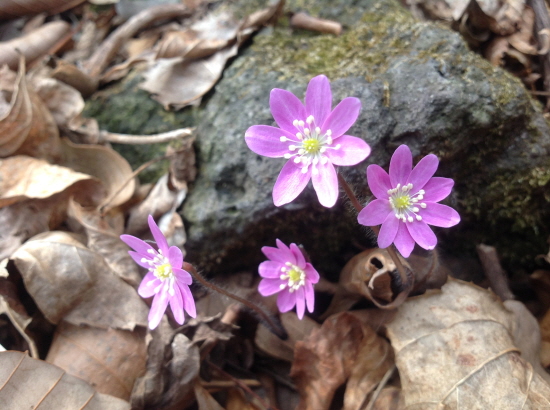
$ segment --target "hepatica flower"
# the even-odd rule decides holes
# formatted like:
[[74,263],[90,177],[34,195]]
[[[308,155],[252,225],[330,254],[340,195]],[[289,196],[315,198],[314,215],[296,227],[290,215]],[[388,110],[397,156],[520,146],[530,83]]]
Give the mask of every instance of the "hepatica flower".
[[314,306],[314,294],[313,285],[319,281],[319,274],[310,263],[306,262],[304,255],[297,245],[293,243],[289,247],[277,238],[276,243],[278,248],[263,246],[262,251],[269,260],[260,264],[259,269],[259,273],[262,279],[259,285],[259,291],[262,296],[269,296],[278,293],[277,303],[278,307],[281,312],[287,312],[296,306],[298,319],[303,319],[306,305],[309,312],[313,312]]
[[138,238],[128,235],[121,235],[121,240],[135,250],[128,253],[137,264],[149,270],[138,288],[139,295],[144,298],[154,296],[148,319],[150,329],[156,328],[160,322],[169,303],[176,321],[179,325],[184,323],[184,308],[191,317],[196,317],[195,303],[189,287],[193,279],[188,272],[182,269],[183,257],[181,250],[175,246],[169,246],[166,239],[154,221],[153,217],[149,215],[148,220],[149,226],[157,245],[158,249],[153,248],[150,244]]
[[273,199],[276,207],[289,203],[300,194],[311,179],[320,203],[326,207],[332,207],[336,202],[338,195],[338,181],[334,165],[341,166],[355,165],[365,159],[370,153],[370,147],[362,139],[344,134],[354,123],[358,117],[361,106],[359,99],[352,97],[345,98],[332,111],[332,95],[330,85],[326,76],[320,75],[310,81],[306,90],[305,105],[291,92],[275,88],[270,93],[270,106],[273,117],[280,128],[263,125],[252,126],[245,132],[245,140],[249,148],[257,154],[274,158],[285,157],[288,161],[281,170],[273,190]]
[[358,222],[363,225],[372,226],[382,224],[378,238],[378,244],[380,248],[386,248],[393,243],[404,257],[410,256],[415,244],[429,250],[434,248],[437,242],[436,236],[428,225],[443,227],[450,227],[460,223],[460,216],[455,210],[445,205],[436,203],[448,196],[454,184],[452,179],[433,176],[439,165],[439,161],[435,155],[431,154],[425,157],[412,169],[412,154],[407,145],[400,145],[392,156],[390,163],[389,176],[379,165],[370,165],[367,169],[367,176],[369,188],[377,199],[369,203],[358,215]]

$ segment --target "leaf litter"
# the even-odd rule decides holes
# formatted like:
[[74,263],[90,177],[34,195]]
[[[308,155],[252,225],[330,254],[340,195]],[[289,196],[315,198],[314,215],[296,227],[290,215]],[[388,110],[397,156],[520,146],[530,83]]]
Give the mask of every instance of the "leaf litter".
[[[198,104],[219,79],[227,62],[253,33],[280,17],[284,1],[277,2],[242,19],[214,9],[208,1],[185,1],[181,4],[148,7],[122,21],[116,19],[117,5],[94,8],[79,2],[52,1],[45,11],[42,1],[26,0],[24,10],[15,1],[0,4],[0,19],[47,11],[54,15],[65,9],[81,20],[79,26],[58,18],[29,18],[20,34],[0,42],[0,137],[0,220],[5,228],[0,238],[0,258],[6,262],[0,276],[0,342],[9,349],[29,350],[33,358],[16,350],[0,352],[0,408],[13,409],[35,406],[42,408],[129,409],[321,409],[370,410],[450,408],[548,409],[550,390],[546,369],[550,364],[550,271],[541,268],[531,278],[539,295],[541,324],[513,294],[490,284],[504,302],[489,290],[448,278],[453,269],[436,252],[416,253],[403,264],[417,274],[412,298],[395,286],[396,267],[385,250],[373,249],[358,254],[342,269],[338,284],[325,283],[323,289],[333,300],[322,315],[298,319],[292,312],[278,316],[274,297],[259,304],[289,336],[284,340],[275,335],[270,326],[227,298],[195,288],[199,316],[179,327],[169,313],[154,331],[147,330],[147,303],[135,291],[144,273],[134,264],[119,236],[124,233],[147,239],[147,215],[153,215],[169,244],[185,248],[185,223],[177,212],[196,173],[193,129],[182,129],[152,136],[123,135],[101,130],[95,119],[83,117],[84,101],[105,84],[125,77],[132,70],[143,75],[143,89],[168,110]],[[533,59],[548,52],[547,33],[536,25],[536,12],[520,0],[504,1],[419,1],[410,6],[419,16],[446,20],[495,65],[513,66],[516,74],[531,87],[543,76]],[[172,141],[163,160],[169,160],[168,171],[151,185],[142,185],[126,160],[110,147],[109,142],[139,141]],[[258,304],[258,277],[247,271],[215,279],[238,296]],[[319,19],[294,9],[288,20],[293,27],[339,35],[343,28],[339,22]],[[496,253],[484,269],[499,272]],[[504,281],[502,268],[495,281]]]

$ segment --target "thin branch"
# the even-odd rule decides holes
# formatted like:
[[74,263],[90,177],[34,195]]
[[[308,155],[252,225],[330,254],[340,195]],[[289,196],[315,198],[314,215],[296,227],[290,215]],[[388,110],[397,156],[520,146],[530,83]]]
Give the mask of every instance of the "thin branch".
[[184,128],[158,134],[150,135],[132,135],[113,133],[106,131],[100,131],[99,138],[99,143],[109,142],[123,144],[140,145],[162,143],[168,142],[182,138],[185,138],[191,136],[195,130],[194,126],[189,128]]

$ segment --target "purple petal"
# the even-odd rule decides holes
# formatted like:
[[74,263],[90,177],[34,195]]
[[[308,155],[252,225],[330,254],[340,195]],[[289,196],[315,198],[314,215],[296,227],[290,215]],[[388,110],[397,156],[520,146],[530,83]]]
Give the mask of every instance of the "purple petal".
[[313,284],[315,284],[319,282],[320,276],[318,272],[315,269],[310,263],[306,263],[306,268],[305,266],[304,270],[306,274],[306,283],[309,282]]
[[309,312],[313,312],[314,310],[314,298],[315,296],[313,286],[311,282],[307,281],[305,283],[304,291],[306,303],[307,308]]
[[296,305],[296,301],[295,292],[291,293],[286,289],[282,291],[278,294],[277,301],[277,305],[279,309],[282,313],[286,312],[290,310]]
[[359,212],[358,216],[358,220],[359,224],[366,226],[374,226],[382,224],[386,219],[390,213],[393,214],[393,211],[391,207],[390,202],[386,199],[377,199],[372,201],[363,209]]
[[447,197],[450,193],[454,184],[453,180],[449,178],[433,177],[426,184],[423,188],[425,191],[424,197],[424,201],[429,202],[437,202]]
[[160,322],[168,305],[169,300],[168,297],[168,293],[163,289],[158,293],[157,293],[153,299],[151,309],[149,313],[148,319],[149,323],[149,328],[152,330],[156,328]]
[[279,239],[276,239],[276,245],[279,250],[282,251],[282,254],[287,262],[289,262],[296,265],[296,261],[295,256],[289,247],[285,244]]
[[[334,165],[343,166],[350,166],[355,165],[367,158],[371,151],[370,147],[366,142],[359,138],[347,135],[342,135],[334,140],[333,144],[329,146],[325,154]],[[329,147],[333,147],[340,144],[340,148],[336,149],[332,149]]]
[[423,221],[414,221],[411,223],[407,223],[406,226],[411,236],[418,245],[425,249],[429,250],[434,249],[437,243],[437,239],[435,235],[429,226]]
[[301,268],[305,268],[306,264],[306,261],[304,256],[302,252],[298,246],[296,244],[292,243],[290,246],[290,250],[295,258],[295,262],[294,264]]
[[279,128],[263,125],[256,125],[249,128],[248,129],[245,134],[245,142],[250,149],[257,154],[273,158],[283,157],[289,150],[288,148],[291,142],[281,142],[279,137],[284,136],[292,140],[296,139],[295,135],[292,134]]
[[389,174],[391,186],[395,187],[399,184],[404,185],[408,178],[411,172],[412,168],[412,155],[409,147],[405,145],[400,145],[396,150],[392,156],[390,163]]
[[175,268],[171,269],[176,277],[176,279],[179,283],[187,285],[191,285],[193,281],[190,273],[182,269]]
[[333,138],[336,138],[343,135],[354,124],[358,117],[361,108],[361,104],[360,100],[354,97],[347,97],[337,105],[327,118],[321,127],[322,134],[324,133],[329,129],[331,130]]
[[325,207],[330,208],[334,206],[337,200],[339,192],[338,187],[338,180],[336,172],[333,165],[329,162],[325,164],[317,164],[318,173],[312,172],[312,182],[320,203]]
[[306,112],[305,108],[299,99],[292,93],[286,90],[275,88],[270,92],[270,106],[272,114],[279,127],[293,134],[294,134],[298,131],[293,124],[293,120],[301,120],[305,121],[306,117]]
[[181,325],[184,323],[184,315],[183,298],[179,287],[175,284],[174,295],[169,300],[171,309],[173,313],[176,322]]
[[171,246],[168,250],[168,258],[169,262],[173,269],[181,269],[183,262],[183,255],[181,249],[175,246]]
[[272,295],[277,293],[281,291],[280,285],[283,283],[280,279],[262,279],[259,284],[258,288],[258,292],[264,297]]
[[162,252],[164,256],[168,256],[168,245],[167,241],[165,237],[160,230],[151,215],[148,216],[148,221],[151,232],[156,242],[158,247]]
[[124,242],[130,247],[139,253],[150,256],[151,254],[148,253],[148,250],[152,249],[156,251],[153,247],[144,241],[136,237],[129,235],[122,235],[121,234],[120,239]]
[[273,190],[273,198],[275,206],[281,206],[294,200],[303,190],[311,178],[311,172],[302,173],[301,168],[290,159],[283,167],[275,183]]
[[433,176],[438,168],[439,162],[438,158],[434,154],[430,154],[425,157],[421,159],[411,172],[408,179],[406,183],[412,183],[413,187],[413,193],[423,188],[426,184]]
[[159,279],[155,276],[153,272],[148,272],[144,277],[141,282],[138,289],[138,293],[141,297],[145,298],[149,298],[155,294],[155,288],[161,283]]
[[183,301],[183,305],[185,310],[189,315],[190,316],[194,318],[196,317],[196,308],[194,299],[192,294],[188,286],[178,283],[178,285],[182,294]]
[[388,191],[392,188],[389,175],[379,166],[374,164],[367,167],[367,177],[368,185],[371,191],[376,198],[380,199],[384,199],[388,200],[389,196]]
[[261,249],[264,254],[269,260],[283,264],[287,262],[293,263],[294,259],[294,255],[290,251],[289,249],[285,251],[285,248],[281,249],[272,247],[265,246]]
[[411,236],[408,230],[402,222],[396,236],[394,240],[394,243],[396,247],[401,254],[405,258],[409,257],[411,253],[414,248],[415,242]]
[[128,251],[129,254],[136,263],[141,266],[147,269],[151,268],[152,266],[146,262],[142,262],[142,259],[146,258],[144,259],[150,260],[152,255],[144,255],[144,254],[132,251]]
[[390,213],[382,224],[378,237],[378,244],[379,248],[385,248],[391,245],[395,238],[397,234],[401,221],[392,213]]
[[270,261],[263,261],[259,266],[259,273],[261,277],[271,279],[278,279],[282,273],[281,269],[284,265],[280,262]]
[[323,75],[319,75],[310,80],[306,91],[305,102],[306,112],[308,116],[313,115],[316,125],[320,127],[324,122],[330,113],[332,106],[332,95],[329,81],[327,77]]
[[303,318],[305,310],[305,302],[304,287],[299,287],[294,293],[296,294],[295,299],[296,297],[296,307],[297,315],[300,320]]
[[430,202],[426,202],[427,207],[421,210],[419,214],[422,216],[422,220],[427,224],[435,226],[448,228],[454,226],[460,222],[460,217],[457,211],[452,208],[448,206],[436,203]]

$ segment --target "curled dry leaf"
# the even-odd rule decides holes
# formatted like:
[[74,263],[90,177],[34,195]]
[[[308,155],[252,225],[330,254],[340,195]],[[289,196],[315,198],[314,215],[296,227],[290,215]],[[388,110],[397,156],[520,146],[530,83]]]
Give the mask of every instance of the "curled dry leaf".
[[[85,233],[87,238],[87,247],[91,250],[103,256],[106,262],[114,273],[128,283],[137,288],[142,278],[140,274],[138,265],[134,262],[128,253],[128,246],[119,239],[122,232],[122,227],[117,229],[110,225],[117,223],[108,215],[102,217],[96,209],[85,208],[73,200],[70,200],[68,210],[69,220],[69,224],[73,231]],[[118,214],[122,220],[124,215]],[[121,226],[124,221],[120,221]]]
[[255,344],[260,350],[271,356],[284,361],[290,362],[294,362],[294,350],[296,342],[304,340],[316,329],[320,327],[314,320],[305,315],[302,320],[298,319],[294,312],[287,312],[280,315],[281,322],[288,335],[287,340],[282,340],[271,332],[267,327],[262,324],[259,325],[255,337]]
[[152,339],[148,346],[147,367],[145,375],[138,379],[135,384],[131,399],[132,407],[138,409],[145,408],[169,410],[181,409],[191,401],[193,396],[193,381],[198,377],[200,366],[200,356],[198,346],[182,334],[176,334],[164,319],[158,328],[152,331]]
[[26,79],[24,58],[21,58],[18,75],[9,70],[6,66],[0,68],[0,89],[10,100],[8,105],[0,96],[0,157],[19,154],[48,159],[55,161],[59,156],[59,138],[58,129],[52,116],[48,109],[39,97],[31,88]]
[[85,326],[75,326],[63,321],[56,329],[53,341],[47,356],[46,361],[59,367],[69,374],[80,378],[91,384],[98,392],[111,395],[125,400],[129,399],[135,380],[145,373],[146,357],[145,329],[131,331],[117,329],[101,329]]
[[26,288],[46,318],[53,323],[58,323],[63,319],[75,325],[83,324],[103,328],[113,328],[133,330],[136,325],[147,326],[148,308],[133,288],[119,278],[112,272],[102,256],[88,249],[71,235],[65,232],[47,232],[30,239],[11,256],[23,278]]
[[0,396],[0,407],[4,410],[11,410],[30,409],[39,407],[45,410],[73,409],[92,410],[129,410],[130,406],[126,401],[107,395],[98,393],[86,382],[70,375],[58,367],[40,360],[30,358],[24,353],[12,351],[0,352]]
[[388,332],[396,357],[396,363],[400,373],[405,409],[519,409],[541,409],[549,406],[550,386],[534,371],[532,366],[519,355],[520,351],[511,338],[517,317],[506,309],[493,293],[470,284],[455,280],[451,280],[439,291],[433,291],[424,295],[408,299],[399,309],[396,319],[388,325]]
[[197,380],[194,385],[194,391],[198,406],[199,410],[225,410],[211,395],[205,388],[201,386],[200,380]]
[[63,21],[55,21],[47,23],[36,29],[22,36],[6,42],[0,42],[0,66],[7,65],[13,70],[17,69],[21,55],[30,64],[46,55],[55,52],[60,45],[59,43],[63,43],[70,39],[70,32],[71,28],[69,24]]
[[335,391],[349,379],[346,389],[345,408],[350,409],[361,404],[365,396],[369,394],[393,363],[392,351],[387,341],[378,336],[370,327],[348,312],[345,312],[332,316],[325,321],[320,329],[313,331],[310,336],[303,341],[296,343],[295,352],[295,358],[291,371],[291,376],[295,381],[301,396],[298,410],[323,410],[329,408]]
[[112,149],[107,147],[79,144],[75,144],[65,139],[60,144],[61,156],[59,163],[76,171],[84,173],[95,177],[102,182],[108,194],[104,201],[109,203],[108,209],[113,208],[122,204],[132,197],[135,189],[135,183],[130,165],[122,156]]
[[13,19],[18,17],[37,14],[46,12],[52,15],[62,12],[78,5],[79,4],[84,2],[86,0],[3,0],[0,4],[0,20],[4,20]]

